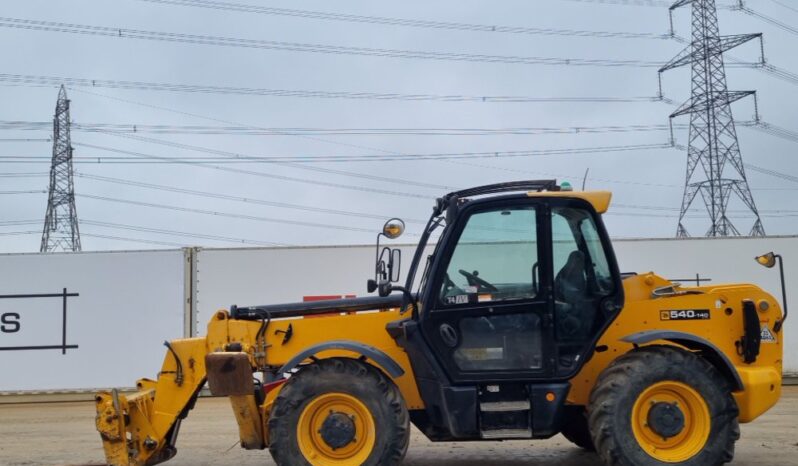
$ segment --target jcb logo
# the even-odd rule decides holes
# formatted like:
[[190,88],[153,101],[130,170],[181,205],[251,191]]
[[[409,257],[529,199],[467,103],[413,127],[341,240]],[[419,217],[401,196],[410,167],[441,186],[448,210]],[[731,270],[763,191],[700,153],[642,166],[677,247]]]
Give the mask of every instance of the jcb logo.
[[660,320],[664,321],[683,320],[710,320],[710,311],[707,309],[687,309],[685,310],[664,310],[660,311]]
[[5,333],[16,333],[20,331],[21,327],[21,318],[20,314],[13,312],[6,313],[0,314],[0,332]]

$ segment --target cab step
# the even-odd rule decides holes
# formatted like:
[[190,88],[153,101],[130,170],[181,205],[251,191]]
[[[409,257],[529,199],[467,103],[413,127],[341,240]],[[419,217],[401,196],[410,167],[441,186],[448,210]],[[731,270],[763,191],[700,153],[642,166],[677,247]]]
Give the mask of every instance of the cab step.
[[484,439],[528,439],[532,438],[532,433],[531,429],[494,429],[496,430],[481,431],[481,437]]

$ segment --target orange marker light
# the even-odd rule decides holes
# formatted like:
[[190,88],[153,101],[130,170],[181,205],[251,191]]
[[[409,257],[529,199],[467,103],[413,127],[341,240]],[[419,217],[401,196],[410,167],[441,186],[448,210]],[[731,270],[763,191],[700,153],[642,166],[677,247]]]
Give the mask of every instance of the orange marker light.
[[555,401],[556,397],[554,393],[552,392],[548,392],[546,395],[546,399],[548,402],[552,402]]

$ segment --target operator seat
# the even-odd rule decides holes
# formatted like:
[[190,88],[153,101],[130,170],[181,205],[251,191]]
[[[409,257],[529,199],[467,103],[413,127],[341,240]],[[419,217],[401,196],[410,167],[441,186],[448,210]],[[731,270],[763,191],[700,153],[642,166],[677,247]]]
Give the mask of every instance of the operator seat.
[[576,250],[571,252],[566,263],[558,273],[554,280],[555,307],[558,335],[560,339],[575,340],[587,338],[592,327],[595,314],[594,307],[588,298],[585,265],[585,256],[583,252]]

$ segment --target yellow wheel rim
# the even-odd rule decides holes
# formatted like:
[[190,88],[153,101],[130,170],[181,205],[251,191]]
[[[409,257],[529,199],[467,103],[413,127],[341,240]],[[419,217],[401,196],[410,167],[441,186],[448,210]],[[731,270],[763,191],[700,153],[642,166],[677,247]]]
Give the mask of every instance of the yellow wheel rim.
[[[689,385],[674,381],[663,381],[650,386],[640,394],[633,407],[631,423],[635,438],[642,449],[655,459],[668,463],[678,463],[692,458],[703,449],[709,438],[711,426],[711,419],[708,406],[701,395]],[[663,436],[651,422],[651,409],[662,409],[663,403],[670,405],[679,410],[683,419],[683,428],[677,433],[669,437]]]
[[[328,393],[316,397],[307,404],[300,415],[297,427],[297,436],[299,448],[304,457],[315,466],[358,466],[364,463],[373,451],[376,437],[374,420],[368,408],[358,399],[350,395],[342,393]],[[323,434],[326,421],[328,430],[331,419],[344,420],[347,429],[354,428],[354,435],[345,445],[334,447],[336,442],[329,443],[329,433],[327,439]]]

